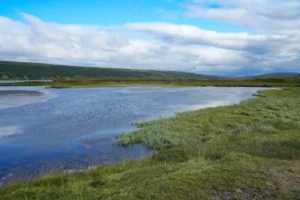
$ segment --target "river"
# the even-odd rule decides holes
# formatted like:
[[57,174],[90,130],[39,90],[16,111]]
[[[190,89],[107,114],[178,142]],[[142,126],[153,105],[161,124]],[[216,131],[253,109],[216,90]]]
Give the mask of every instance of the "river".
[[124,87],[102,88],[66,89],[47,89],[43,87],[0,87],[0,182],[3,186],[15,181],[20,181],[40,175],[77,169],[84,169],[102,164],[115,163],[151,155],[152,151],[138,145],[128,148],[118,147],[113,145],[117,136],[123,132],[127,132],[134,129],[133,123],[163,117],[169,117],[178,112],[193,110],[209,107],[234,104],[251,97],[260,88],[227,88],[205,87],[170,88],[166,87]]

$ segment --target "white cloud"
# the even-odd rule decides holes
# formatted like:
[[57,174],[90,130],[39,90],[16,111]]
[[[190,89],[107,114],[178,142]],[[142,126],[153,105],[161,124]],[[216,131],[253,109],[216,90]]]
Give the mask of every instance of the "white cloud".
[[[252,71],[260,71],[276,69],[277,70],[281,67],[282,70],[300,71],[300,67],[296,65],[300,57],[300,38],[298,34],[289,32],[285,33],[281,32],[277,34],[260,34],[238,33],[222,33],[200,29],[194,26],[193,26],[159,23],[137,23],[125,25],[127,28],[133,30],[146,32],[159,38],[159,39],[172,45],[180,45],[186,48],[193,47],[193,51],[189,52],[187,48],[185,53],[195,53],[196,57],[193,63],[196,63],[200,66],[214,66],[212,69],[232,70],[253,68]],[[289,62],[289,66],[285,64]]]
[[254,46],[260,45],[266,42],[273,42],[275,43],[282,40],[285,40],[287,36],[283,35],[269,35],[242,33],[222,33],[214,31],[211,31],[200,29],[194,26],[184,25],[180,25],[165,23],[135,23],[124,26],[129,29],[139,31],[145,32],[162,37],[166,40],[170,40],[171,42],[191,44],[204,45],[208,45],[215,46],[220,48],[237,49],[245,49]]
[[202,73],[218,74],[255,72],[274,71],[278,70],[285,71],[300,71],[298,64],[300,60],[300,38],[296,30],[281,31],[261,34],[239,33],[224,33],[200,29],[195,26],[180,25],[165,23],[135,23],[127,24],[121,27],[103,28],[95,26],[69,25],[48,23],[28,14],[22,14],[23,20],[17,21],[4,17],[0,17],[0,59],[16,60],[37,61],[56,63],[100,66],[123,67],[142,69],[162,69],[192,71]]
[[193,2],[187,6],[188,10],[188,16],[193,17],[201,17],[212,18],[228,22],[261,30],[295,30],[299,31],[300,23],[300,0],[193,0]]
[[271,71],[281,70],[282,71],[299,71],[300,69],[299,63],[300,59],[300,0],[192,0],[192,3],[189,3],[187,7],[188,11],[187,15],[190,17],[215,19],[221,21],[238,25],[250,28],[255,31],[263,32],[266,37],[263,41],[255,43],[255,41],[251,41],[253,48],[248,49],[247,53],[250,53],[248,59],[253,63],[252,68],[259,67]]

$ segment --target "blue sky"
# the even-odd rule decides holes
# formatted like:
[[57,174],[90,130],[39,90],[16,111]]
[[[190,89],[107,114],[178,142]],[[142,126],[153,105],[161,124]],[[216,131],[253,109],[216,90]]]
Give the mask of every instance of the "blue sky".
[[[299,71],[298,63],[300,59],[299,46],[300,40],[298,36],[300,29],[300,2],[296,0],[226,0],[115,0],[107,1],[85,0],[59,0],[1,0],[0,13],[0,53],[0,59],[32,61],[99,66],[164,69],[226,75],[239,75],[281,71]],[[284,8],[285,13],[278,12]]]
[[[247,28],[209,19],[197,19],[186,17],[184,16],[186,1],[182,0],[155,0],[151,1],[141,0],[114,0],[110,1],[88,0],[83,1],[81,0],[42,0],[44,1],[36,0],[2,0],[0,11],[1,15],[16,19],[21,19],[20,13],[22,12],[31,14],[49,22],[56,22],[66,24],[98,25],[101,26],[116,26],[132,22],[170,22],[175,23],[196,25],[202,28],[226,32],[249,31]],[[215,7],[217,4],[210,4],[207,6]]]

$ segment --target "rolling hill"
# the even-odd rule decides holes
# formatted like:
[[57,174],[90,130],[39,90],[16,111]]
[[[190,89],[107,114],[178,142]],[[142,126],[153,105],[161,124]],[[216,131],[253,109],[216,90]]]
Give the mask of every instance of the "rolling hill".
[[49,64],[33,63],[11,62],[4,61],[0,61],[0,80],[11,79],[24,79],[37,80],[42,79],[65,78],[80,78],[103,79],[143,79],[201,79],[214,78],[210,76],[184,72],[169,71],[147,70],[118,69],[114,68],[107,68],[85,67],[74,66],[58,65]]
[[282,72],[284,73],[273,73],[265,74],[254,76],[242,77],[245,78],[298,78],[300,77],[300,73],[286,72]]

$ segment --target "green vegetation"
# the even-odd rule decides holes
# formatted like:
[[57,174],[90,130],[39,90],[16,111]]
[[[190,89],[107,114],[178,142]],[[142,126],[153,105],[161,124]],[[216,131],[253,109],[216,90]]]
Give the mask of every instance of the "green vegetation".
[[91,87],[130,86],[207,86],[230,87],[279,87],[296,86],[300,86],[300,78],[264,78],[259,79],[56,79],[51,82],[43,82],[33,81],[17,83],[0,83],[0,86],[47,86],[53,88],[59,88],[82,87]]
[[[275,77],[277,78],[264,78],[264,75],[259,78],[228,79],[190,73],[169,71],[141,70],[118,69],[108,68],[98,68],[86,67],[68,66],[33,63],[5,62],[0,60],[0,79],[23,79],[25,80],[30,79],[26,82],[12,83],[0,83],[0,86],[47,86],[53,88],[87,87],[120,86],[216,86],[233,87],[237,86],[246,87],[275,87],[300,86],[300,77],[290,74],[285,78]],[[53,80],[52,82],[30,81],[31,80],[45,80],[43,79]]]
[[[21,62],[0,61],[0,80],[49,80],[61,78],[64,79],[109,79],[107,80],[116,79],[215,79],[220,77],[183,72],[173,71],[147,70],[136,70],[116,68],[109,68],[87,67],[74,66],[51,64]],[[285,78],[300,78],[300,73],[274,73],[272,74],[266,74],[255,76],[248,76],[241,79],[259,79],[274,78],[278,79]]]
[[228,106],[181,113],[174,117],[167,119],[161,119],[138,124],[139,129],[131,133],[121,135],[118,139],[118,145],[129,146],[136,143],[141,143],[148,147],[158,150],[153,157],[132,162],[126,162],[116,165],[109,165],[86,171],[54,176],[43,178],[30,182],[13,185],[0,192],[0,199],[10,200],[37,199],[49,200],[56,199],[66,200],[87,199],[164,199],[265,199],[300,199],[300,191],[300,89],[296,88],[287,88],[289,89],[261,91],[258,98],[245,101],[238,105]]
[[186,112],[180,113],[175,117],[165,119],[161,119],[142,123],[137,125],[140,129],[130,134],[124,134],[119,137],[119,143],[126,146],[136,143],[141,143],[148,147],[158,149],[166,147],[179,146],[189,146],[189,144],[198,143],[202,141],[209,141],[212,136],[220,136],[223,141],[223,136],[236,135],[243,133],[267,132],[281,130],[300,129],[300,117],[298,114],[300,111],[298,104],[300,99],[300,89],[286,89],[282,91],[275,90],[261,91],[255,96],[261,97],[254,100],[245,101],[240,104],[227,107],[210,108],[193,112]]
[[188,78],[208,78],[211,76],[207,76],[196,74],[183,72],[167,71],[145,70],[116,69],[112,68],[106,68],[84,67],[72,66],[56,65],[36,63],[31,63],[9,62],[0,61],[0,80],[12,79],[16,79],[27,80],[27,79],[34,80],[53,79],[58,78],[81,78],[106,79],[139,78],[157,79]]

